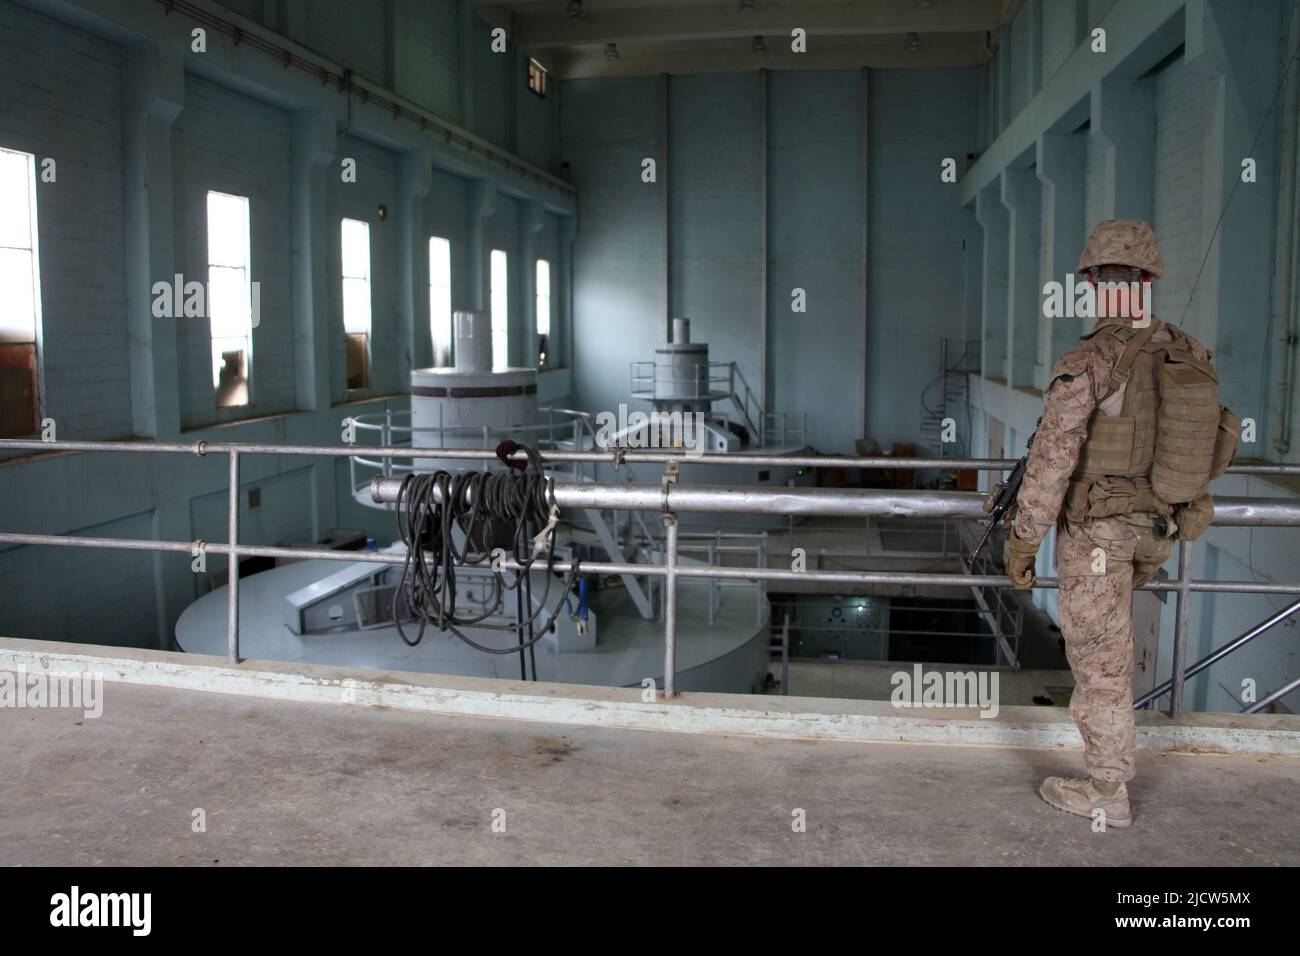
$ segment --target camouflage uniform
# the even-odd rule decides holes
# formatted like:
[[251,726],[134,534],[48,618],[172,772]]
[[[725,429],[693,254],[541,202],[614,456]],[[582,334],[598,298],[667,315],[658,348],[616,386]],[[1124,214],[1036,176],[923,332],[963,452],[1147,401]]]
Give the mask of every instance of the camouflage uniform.
[[[1045,406],[1018,498],[1013,531],[1024,547],[1036,548],[1058,520],[1056,559],[1060,582],[1059,615],[1068,660],[1077,684],[1069,708],[1084,741],[1086,766],[1092,779],[1121,784],[1134,776],[1135,730],[1132,702],[1133,637],[1131,616],[1133,587],[1150,579],[1169,557],[1174,539],[1156,534],[1150,516],[1169,513],[1168,507],[1154,500],[1150,511],[1090,518],[1066,506],[1067,493],[1079,462],[1091,415],[1100,407],[1103,415],[1118,415],[1125,388],[1141,388],[1136,374],[1111,396],[1111,374],[1124,351],[1124,344],[1109,335],[1088,334],[1083,343],[1067,351],[1054,368],[1045,399]],[[1105,250],[1101,263],[1132,262],[1134,246],[1149,238],[1151,248],[1137,251],[1146,271],[1159,276],[1159,258],[1147,225],[1111,222],[1111,236],[1122,248]],[[1152,341],[1173,340],[1164,324],[1153,317]],[[1096,232],[1079,266],[1083,272],[1095,257]],[[1096,328],[1109,323],[1130,324],[1128,318],[1102,318]],[[1192,348],[1208,359],[1204,347],[1193,341]]]

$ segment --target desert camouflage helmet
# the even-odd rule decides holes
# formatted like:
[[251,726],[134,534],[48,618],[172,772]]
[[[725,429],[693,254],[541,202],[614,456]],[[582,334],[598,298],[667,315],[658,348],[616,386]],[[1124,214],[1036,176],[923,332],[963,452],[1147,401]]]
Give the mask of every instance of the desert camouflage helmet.
[[1150,225],[1144,221],[1127,219],[1102,220],[1094,229],[1079,260],[1076,271],[1082,273],[1092,268],[1107,265],[1120,265],[1141,269],[1158,279],[1162,276],[1163,266],[1155,235]]

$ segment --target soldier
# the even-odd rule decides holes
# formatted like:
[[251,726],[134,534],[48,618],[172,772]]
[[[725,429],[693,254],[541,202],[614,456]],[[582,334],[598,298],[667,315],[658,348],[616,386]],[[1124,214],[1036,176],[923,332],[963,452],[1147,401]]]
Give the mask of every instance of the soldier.
[[[1104,810],[1106,826],[1127,827],[1132,819],[1126,784],[1135,773],[1135,724],[1132,703],[1133,638],[1131,613],[1133,589],[1150,580],[1169,557],[1180,523],[1189,539],[1203,531],[1213,517],[1212,501],[1202,490],[1188,493],[1188,502],[1176,507],[1153,491],[1152,472],[1162,467],[1156,450],[1161,374],[1156,362],[1163,348],[1209,369],[1210,352],[1196,340],[1150,315],[1149,284],[1162,276],[1162,262],[1151,226],[1137,220],[1106,220],[1095,227],[1076,268],[1096,290],[1096,324],[1079,345],[1067,351],[1056,364],[1046,393],[1044,412],[1029,458],[1007,547],[1007,575],[1017,589],[1033,587],[1036,552],[1049,529],[1057,523],[1056,562],[1059,578],[1059,616],[1068,661],[1077,683],[1069,707],[1083,739],[1087,778],[1047,777],[1039,792],[1052,807],[1091,818]],[[1200,398],[1193,403],[1194,418],[1202,411]],[[1217,426],[1217,394],[1211,389]]]

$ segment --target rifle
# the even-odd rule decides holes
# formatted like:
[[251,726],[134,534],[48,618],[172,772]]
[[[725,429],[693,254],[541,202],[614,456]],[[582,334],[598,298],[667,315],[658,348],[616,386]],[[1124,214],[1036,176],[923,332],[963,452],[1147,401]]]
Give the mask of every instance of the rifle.
[[1009,511],[1015,506],[1027,467],[1028,458],[1041,421],[1041,416],[1033,432],[1027,442],[1025,454],[1018,462],[1005,480],[994,487],[989,496],[989,500],[993,502],[991,506],[985,505],[991,519],[969,560],[973,564],[986,544],[993,531],[997,528]]

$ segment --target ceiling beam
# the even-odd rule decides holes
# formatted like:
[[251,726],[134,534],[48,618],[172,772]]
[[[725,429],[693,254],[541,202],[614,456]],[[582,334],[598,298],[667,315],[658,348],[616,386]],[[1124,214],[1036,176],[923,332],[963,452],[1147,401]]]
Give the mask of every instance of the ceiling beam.
[[712,0],[689,3],[679,0],[628,0],[624,2],[585,0],[581,18],[566,16],[563,1],[545,3],[483,3],[479,8],[482,13],[508,11],[514,14],[514,43],[527,48],[602,46],[610,42],[638,41],[659,43],[760,36],[787,37],[795,26],[804,29],[810,37],[903,35],[907,33],[980,33],[998,28],[1005,0],[934,0],[926,6],[914,0],[874,0],[870,4],[855,0],[764,0],[752,9],[740,9],[737,0]]
[[984,59],[984,34],[942,34],[922,37],[919,50],[905,50],[901,37],[839,38],[810,42],[808,53],[794,54],[784,42],[768,42],[768,53],[753,53],[748,37],[742,43],[733,40],[709,41],[667,47],[660,45],[626,46],[620,42],[618,59],[607,59],[600,48],[584,47],[551,50],[555,74],[562,79],[643,75],[736,72],[762,69],[777,70],[827,70],[871,68],[929,68],[978,66]]

